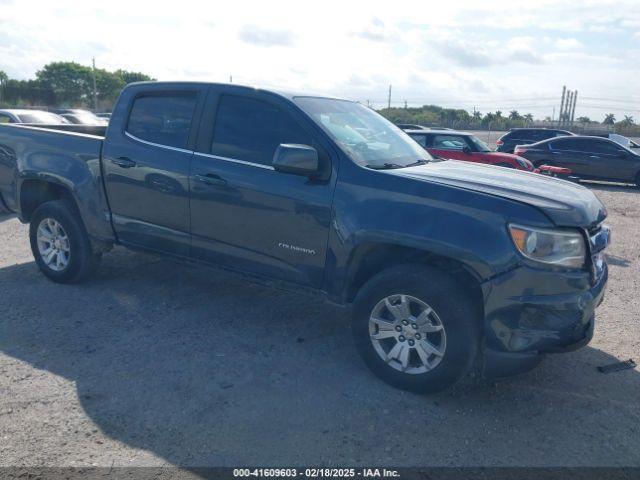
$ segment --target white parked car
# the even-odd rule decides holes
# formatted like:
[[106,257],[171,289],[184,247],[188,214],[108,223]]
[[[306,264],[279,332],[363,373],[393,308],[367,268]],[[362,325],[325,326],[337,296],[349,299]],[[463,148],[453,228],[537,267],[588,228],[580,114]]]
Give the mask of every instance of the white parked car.
[[49,125],[64,124],[68,124],[69,122],[61,116],[50,112],[40,110],[20,109],[4,109],[0,111],[0,123],[12,123],[35,124],[45,124]]

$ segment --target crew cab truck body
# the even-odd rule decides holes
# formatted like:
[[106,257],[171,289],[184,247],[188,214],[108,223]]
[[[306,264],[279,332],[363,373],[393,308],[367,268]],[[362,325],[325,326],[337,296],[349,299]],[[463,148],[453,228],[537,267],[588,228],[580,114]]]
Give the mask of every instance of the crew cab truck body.
[[36,262],[45,275],[57,282],[80,282],[96,268],[102,256],[114,243],[215,265],[323,293],[331,302],[351,307],[354,342],[367,365],[382,379],[401,388],[425,392],[442,390],[476,367],[489,376],[515,374],[533,367],[545,353],[567,351],[587,344],[592,335],[595,309],[601,300],[608,275],[603,253],[608,241],[604,206],[586,187],[530,173],[455,161],[436,162],[404,133],[365,106],[342,100],[286,94],[233,85],[194,83],[137,83],[123,89],[104,136],[16,126],[0,126],[0,192],[4,205],[30,224],[30,241]]

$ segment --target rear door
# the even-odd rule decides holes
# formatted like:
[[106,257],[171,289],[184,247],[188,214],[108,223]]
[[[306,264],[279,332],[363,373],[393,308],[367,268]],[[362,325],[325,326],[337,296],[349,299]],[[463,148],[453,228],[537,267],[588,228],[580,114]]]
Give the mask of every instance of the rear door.
[[[191,170],[191,211],[192,255],[196,258],[232,268],[308,286],[320,287],[323,276],[331,214],[331,200],[336,176],[332,169],[336,159],[315,126],[283,98],[263,92],[230,86],[214,86],[211,90],[202,122],[198,143]],[[272,166],[273,154],[280,143],[306,144],[317,149],[326,174],[322,180],[311,180],[306,177],[278,172]]]
[[115,231],[120,241],[127,244],[188,257],[190,246],[189,194],[189,174],[197,125],[196,117],[204,96],[204,88],[190,87],[173,89],[166,85],[167,90],[150,89],[144,90],[134,88],[124,91],[108,130],[103,153],[103,166],[105,183]]

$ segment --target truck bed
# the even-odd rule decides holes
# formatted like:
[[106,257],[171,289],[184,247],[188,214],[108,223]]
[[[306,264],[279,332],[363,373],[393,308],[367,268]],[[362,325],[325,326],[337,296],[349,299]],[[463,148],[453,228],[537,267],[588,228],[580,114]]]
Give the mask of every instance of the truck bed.
[[99,237],[113,237],[109,222],[109,212],[103,187],[100,163],[105,127],[91,128],[94,133],[103,133],[99,135],[79,132],[76,130],[87,130],[87,126],[78,125],[34,126],[12,125],[0,125],[0,198],[2,203],[9,211],[18,212],[26,199],[21,198],[21,188],[25,183],[50,182],[68,191],[76,200],[82,217],[89,231],[97,232]]

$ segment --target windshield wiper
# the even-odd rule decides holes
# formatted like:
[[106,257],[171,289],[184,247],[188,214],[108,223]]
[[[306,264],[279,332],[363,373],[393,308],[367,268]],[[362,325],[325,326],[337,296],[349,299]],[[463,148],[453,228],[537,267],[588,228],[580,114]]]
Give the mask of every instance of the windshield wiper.
[[427,164],[429,162],[426,160],[422,160],[422,159],[408,165],[404,165],[407,167],[421,165]]
[[367,168],[376,169],[392,169],[403,168],[406,166],[394,163],[385,163],[380,165],[368,164],[366,166]]
[[428,163],[426,160],[420,160],[409,164],[401,165],[396,163],[392,163],[388,162],[380,165],[370,164],[366,165],[367,168],[376,169],[393,169],[404,168],[413,166],[422,165]]

